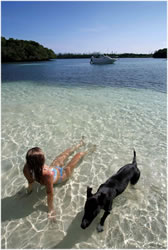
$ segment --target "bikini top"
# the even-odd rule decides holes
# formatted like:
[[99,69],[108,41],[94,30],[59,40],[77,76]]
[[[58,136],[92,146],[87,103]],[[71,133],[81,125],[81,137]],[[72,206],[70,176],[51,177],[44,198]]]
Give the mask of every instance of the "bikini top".
[[[53,181],[55,182],[57,177],[57,171],[61,172],[60,173],[60,178],[57,183],[61,183],[62,182],[63,172],[63,167],[56,166],[50,169],[49,170],[53,172],[53,179],[54,177]],[[45,168],[43,168],[47,170],[49,169]]]
[[[44,168],[44,170],[48,170],[52,172],[53,174],[53,179],[54,177],[53,181],[55,182],[57,177],[57,171],[61,172],[60,173],[60,178],[57,183],[61,183],[62,182],[63,172],[63,167],[56,166],[52,168]],[[33,170],[32,175],[34,180],[35,178],[35,174]]]

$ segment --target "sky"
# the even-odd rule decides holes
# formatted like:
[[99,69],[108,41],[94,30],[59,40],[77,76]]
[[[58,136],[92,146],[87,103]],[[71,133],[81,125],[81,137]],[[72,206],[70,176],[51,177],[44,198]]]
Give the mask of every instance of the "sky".
[[166,18],[167,10],[167,5],[166,1],[91,1],[43,1],[2,1],[1,6],[1,35],[8,39],[10,38],[26,40],[33,40],[52,50],[56,53],[91,53],[95,52],[106,53],[152,53],[159,49],[167,47],[166,35],[166,28],[167,22]]

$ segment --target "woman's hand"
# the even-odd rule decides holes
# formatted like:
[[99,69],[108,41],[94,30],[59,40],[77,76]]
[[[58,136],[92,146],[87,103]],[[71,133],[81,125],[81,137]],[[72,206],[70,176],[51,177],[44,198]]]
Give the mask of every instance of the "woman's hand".
[[48,212],[48,219],[53,220],[51,221],[56,221],[56,211],[54,210],[50,210],[52,211]]
[[27,194],[30,194],[32,192],[33,188],[32,182],[31,185],[30,183],[27,189]]

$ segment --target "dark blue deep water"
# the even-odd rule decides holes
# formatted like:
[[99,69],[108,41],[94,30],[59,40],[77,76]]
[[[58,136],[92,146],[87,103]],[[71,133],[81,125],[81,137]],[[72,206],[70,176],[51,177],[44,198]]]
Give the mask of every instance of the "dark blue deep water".
[[105,87],[107,86],[123,88],[124,87],[136,88],[151,89],[162,92],[166,92],[166,59],[160,59],[146,58],[142,59],[138,58],[135,59],[130,58],[126,59],[120,59],[112,65],[90,65],[89,59],[65,59],[59,60],[59,59],[46,62],[22,63],[2,64],[2,82],[28,81],[32,81],[40,84],[68,86],[82,86],[93,87],[98,86]]

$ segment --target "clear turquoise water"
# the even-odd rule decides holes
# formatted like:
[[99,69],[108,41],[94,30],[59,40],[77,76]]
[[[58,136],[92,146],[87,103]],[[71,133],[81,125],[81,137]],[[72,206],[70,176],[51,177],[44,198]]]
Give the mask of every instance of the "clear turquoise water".
[[[1,192],[2,216],[2,235],[1,248],[7,248],[134,248],[166,248],[167,224],[166,207],[167,203],[166,156],[166,61],[161,59],[119,59],[115,64],[102,66],[90,65],[87,59],[74,60],[55,60],[48,62],[34,63],[2,64],[2,82],[1,93],[2,97],[1,146],[1,164],[2,188]],[[47,220],[47,212],[45,190],[37,184],[31,196],[24,196],[25,188],[27,184],[22,172],[26,153],[29,148],[35,146],[41,147],[46,154],[48,165],[61,152],[68,147],[77,143],[83,134],[86,138],[86,146],[80,149],[85,151],[90,143],[97,144],[97,150],[92,155],[88,155],[75,170],[73,175],[66,184],[54,186],[54,203],[57,214],[57,220],[54,224]],[[102,214],[99,215],[88,229],[83,231],[80,227],[86,195],[86,187],[90,184],[95,192],[100,184],[113,174],[122,166],[132,161],[132,148],[136,149],[139,168],[141,172],[141,178],[135,187],[128,186],[124,193],[114,200],[113,207],[111,214],[106,220],[104,232],[99,235],[96,230],[96,226]]]

